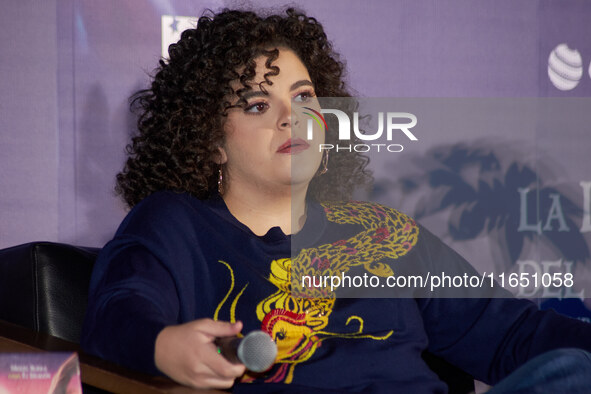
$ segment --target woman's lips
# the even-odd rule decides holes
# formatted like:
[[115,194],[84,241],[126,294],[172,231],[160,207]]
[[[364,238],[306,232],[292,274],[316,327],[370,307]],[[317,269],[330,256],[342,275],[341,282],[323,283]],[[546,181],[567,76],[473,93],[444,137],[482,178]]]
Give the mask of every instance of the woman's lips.
[[278,148],[277,153],[288,154],[295,154],[303,151],[309,148],[310,145],[304,140],[300,138],[290,139]]

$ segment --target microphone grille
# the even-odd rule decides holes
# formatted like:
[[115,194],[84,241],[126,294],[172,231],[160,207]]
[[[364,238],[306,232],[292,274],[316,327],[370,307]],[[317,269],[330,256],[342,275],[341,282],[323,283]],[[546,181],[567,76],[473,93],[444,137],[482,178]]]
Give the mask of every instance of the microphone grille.
[[277,348],[276,344],[270,336],[265,331],[257,330],[249,333],[242,339],[237,350],[237,355],[240,361],[245,365],[246,369],[255,372],[263,372],[270,368],[274,363],[277,353]]

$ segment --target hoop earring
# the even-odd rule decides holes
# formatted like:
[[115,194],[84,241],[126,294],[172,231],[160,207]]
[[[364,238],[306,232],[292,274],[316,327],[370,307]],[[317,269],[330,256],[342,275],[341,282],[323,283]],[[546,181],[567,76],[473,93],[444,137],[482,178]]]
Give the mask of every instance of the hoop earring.
[[218,172],[218,179],[217,183],[218,187],[218,193],[221,195],[223,195],[224,191],[223,182],[223,175],[222,166],[221,163]]
[[321,163],[322,170],[317,174],[320,175],[324,175],[328,170],[328,166],[327,168],[329,157],[329,151],[325,149]]

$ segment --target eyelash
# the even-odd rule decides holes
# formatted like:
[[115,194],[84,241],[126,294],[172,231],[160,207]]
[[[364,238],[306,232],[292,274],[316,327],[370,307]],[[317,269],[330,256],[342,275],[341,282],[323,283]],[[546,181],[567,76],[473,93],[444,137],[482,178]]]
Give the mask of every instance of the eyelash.
[[[268,109],[269,105],[266,101],[258,101],[248,105],[244,109],[244,113],[249,114],[258,115],[264,113]],[[302,95],[307,95],[307,97],[299,102],[307,102],[312,98],[316,96],[313,90],[306,90],[298,93],[294,96],[294,101],[298,97]],[[265,108],[257,111],[253,111],[256,107],[261,105]]]
[[[267,110],[268,108],[268,103],[267,103],[264,101],[259,101],[254,103],[253,103],[244,108],[244,112],[248,114],[260,114]],[[258,111],[253,111],[251,110],[260,105],[264,105],[266,107],[262,110]]]
[[294,96],[294,99],[301,95],[305,94],[308,96],[307,99],[302,101],[302,102],[306,102],[310,100],[311,98],[316,97],[315,92],[312,90],[307,90],[300,92]]

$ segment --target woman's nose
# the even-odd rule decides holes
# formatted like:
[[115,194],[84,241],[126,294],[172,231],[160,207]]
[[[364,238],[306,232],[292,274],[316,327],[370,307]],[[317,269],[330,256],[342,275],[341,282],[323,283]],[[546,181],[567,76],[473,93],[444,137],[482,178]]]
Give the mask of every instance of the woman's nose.
[[297,114],[298,113],[292,112],[291,101],[282,109],[282,112],[279,123],[280,128],[283,128],[292,127],[298,124],[299,120]]
[[281,129],[282,128],[286,128],[291,126],[291,115],[288,116],[283,118],[280,124]]

